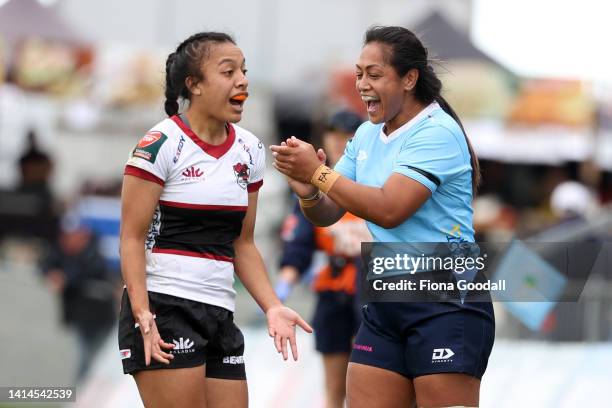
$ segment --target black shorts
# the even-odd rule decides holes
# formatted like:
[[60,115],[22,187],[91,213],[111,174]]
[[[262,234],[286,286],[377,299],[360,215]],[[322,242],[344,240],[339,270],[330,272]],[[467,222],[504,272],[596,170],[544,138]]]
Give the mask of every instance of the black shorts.
[[352,341],[357,332],[360,322],[360,317],[359,310],[355,307],[356,297],[343,292],[324,291],[319,293],[313,320],[313,325],[315,336],[315,342],[316,350],[324,354],[328,353],[351,352]]
[[233,323],[233,313],[224,308],[174,296],[148,291],[150,308],[155,317],[155,322],[161,337],[165,342],[175,344],[175,349],[166,352],[174,354],[174,359],[170,360],[170,364],[165,364],[152,359],[149,366],[145,366],[143,339],[139,328],[135,324],[127,291],[124,290],[121,305],[118,338],[124,373],[131,374],[141,370],[197,367],[206,364],[206,377],[226,379],[245,380],[246,376],[243,358],[244,350],[244,339],[240,329]]
[[459,304],[447,302],[431,302],[427,303],[409,302],[373,302],[365,306],[363,312],[363,321],[356,337],[350,361],[373,366],[396,372],[411,379],[424,375],[442,373],[464,373],[480,379],[485,372],[494,341],[495,327],[492,304],[488,302]]

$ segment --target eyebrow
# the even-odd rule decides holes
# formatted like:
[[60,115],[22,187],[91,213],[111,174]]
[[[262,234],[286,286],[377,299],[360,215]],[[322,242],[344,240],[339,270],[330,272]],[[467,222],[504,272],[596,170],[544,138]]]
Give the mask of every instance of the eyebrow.
[[[230,58],[223,58],[218,64],[218,65],[222,65],[224,63],[235,63],[235,60]],[[246,59],[244,59],[240,65],[243,66],[246,64]]]
[[[371,64],[367,66],[366,65],[365,70],[367,70],[371,68],[383,68],[383,65],[377,64]],[[361,69],[363,68],[356,64],[356,68]]]

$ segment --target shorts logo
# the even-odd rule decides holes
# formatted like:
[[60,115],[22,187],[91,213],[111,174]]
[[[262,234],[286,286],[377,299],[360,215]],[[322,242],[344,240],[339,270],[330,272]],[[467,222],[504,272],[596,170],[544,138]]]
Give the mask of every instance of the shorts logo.
[[192,353],[196,350],[192,348],[194,346],[194,342],[192,341],[188,338],[184,339],[183,337],[180,337],[178,341],[173,339],[174,349],[169,352],[172,354],[179,354]]
[[236,365],[244,364],[244,360],[243,356],[227,356],[222,359],[223,364],[227,364]]
[[131,350],[129,349],[124,349],[120,350],[120,355],[122,360],[124,359],[131,358]]
[[368,345],[354,344],[352,349],[359,350],[368,352],[372,352],[373,351],[373,347]]
[[455,355],[455,353],[449,348],[441,348],[437,349],[433,349],[432,360],[432,362],[452,362],[452,361],[451,357]]
[[132,157],[140,158],[148,161],[154,163],[157,155],[163,143],[167,140],[167,136],[162,133],[158,131],[150,131],[144,136],[142,138],[134,149],[132,153]]
[[248,184],[248,180],[250,175],[250,170],[247,164],[241,163],[236,163],[233,168],[236,178],[237,183],[242,189],[246,189]]

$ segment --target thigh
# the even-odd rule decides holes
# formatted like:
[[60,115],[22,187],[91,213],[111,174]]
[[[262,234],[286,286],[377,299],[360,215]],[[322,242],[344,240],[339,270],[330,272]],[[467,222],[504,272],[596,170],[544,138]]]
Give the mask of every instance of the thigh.
[[406,377],[395,372],[377,367],[351,362],[348,367],[347,378],[347,408],[399,408],[412,407],[414,403],[415,395],[412,381]]
[[246,380],[235,380],[216,378],[206,377],[205,384],[207,408],[246,408],[248,405],[248,390]]
[[185,407],[206,408],[205,383],[205,369],[203,365],[198,367],[169,369],[145,370],[133,374],[143,403],[146,408],[180,408]]
[[413,380],[416,397],[417,407],[441,407],[460,406],[477,407],[479,403],[480,380],[472,376],[466,374],[450,373],[427,375],[418,377]]
[[347,368],[350,356],[350,353],[325,353],[323,356],[323,362],[325,374],[325,381],[326,387],[334,390],[339,389],[344,389],[346,381]]

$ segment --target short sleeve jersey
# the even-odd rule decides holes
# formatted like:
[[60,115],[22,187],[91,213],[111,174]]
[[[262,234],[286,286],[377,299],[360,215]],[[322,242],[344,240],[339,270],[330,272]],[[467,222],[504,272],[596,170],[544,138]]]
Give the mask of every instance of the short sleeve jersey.
[[415,180],[431,190],[431,196],[416,213],[395,228],[386,229],[371,222],[366,223],[375,241],[382,242],[429,242],[474,241],[474,232],[472,224],[473,211],[471,205],[472,198],[471,167],[470,155],[465,137],[458,123],[436,103],[432,103],[411,120],[389,135],[383,133],[383,124],[374,124],[366,122],[360,126],[352,140],[348,142],[343,156],[335,166],[335,170],[351,180],[370,186],[382,187],[393,173],[398,173]]
[[163,185],[163,191],[151,222],[145,244],[146,262],[146,281],[148,290],[193,300],[234,310],[234,292],[233,242],[239,236],[248,205],[248,193],[256,191],[262,186],[265,163],[265,150],[261,141],[250,132],[232,124],[227,124],[227,137],[224,143],[217,145],[210,145],[201,140],[178,115],[156,124],[140,141],[132,152],[125,168],[125,174],[140,178]]

